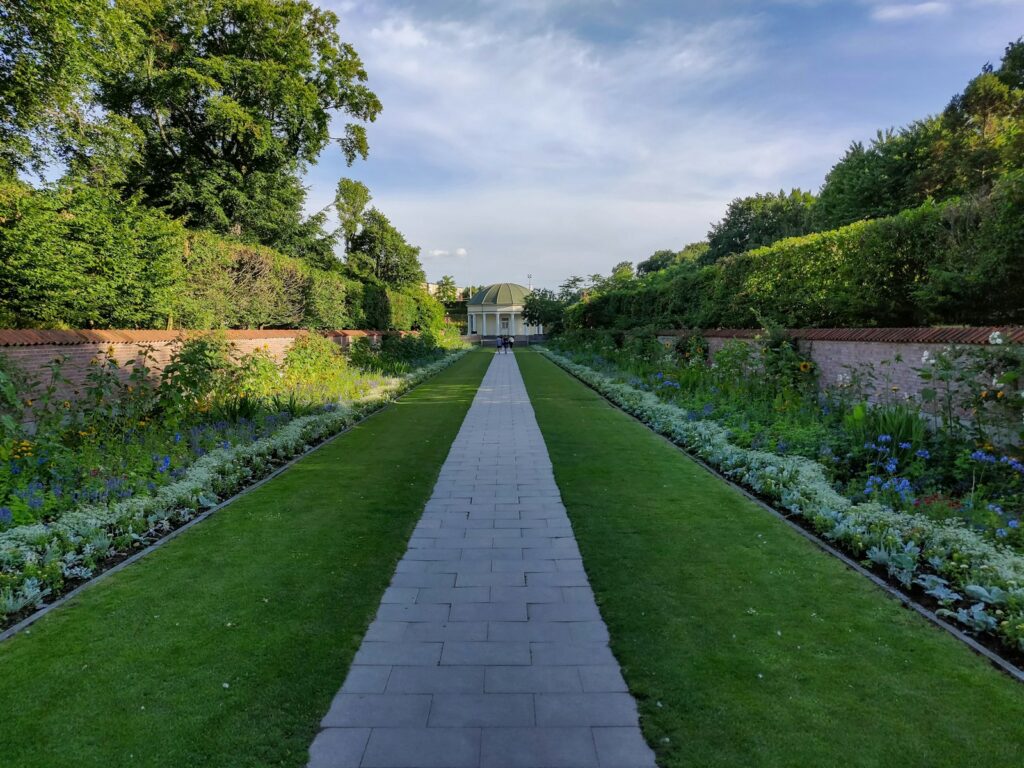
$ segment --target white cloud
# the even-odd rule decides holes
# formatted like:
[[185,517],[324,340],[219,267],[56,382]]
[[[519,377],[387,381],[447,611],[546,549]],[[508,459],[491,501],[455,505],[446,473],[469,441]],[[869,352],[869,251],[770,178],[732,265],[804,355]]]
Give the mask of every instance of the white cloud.
[[886,22],[891,21],[902,21],[916,18],[943,15],[949,12],[951,6],[945,2],[922,2],[918,3],[890,4],[875,5],[871,10],[871,16],[874,20]]

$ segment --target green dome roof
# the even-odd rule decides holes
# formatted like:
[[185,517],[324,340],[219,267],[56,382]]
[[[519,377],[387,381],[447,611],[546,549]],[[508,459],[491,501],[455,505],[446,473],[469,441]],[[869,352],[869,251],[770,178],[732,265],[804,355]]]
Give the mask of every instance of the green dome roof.
[[527,287],[518,284],[508,283],[499,283],[485,287],[474,295],[469,301],[468,305],[522,305],[530,291]]

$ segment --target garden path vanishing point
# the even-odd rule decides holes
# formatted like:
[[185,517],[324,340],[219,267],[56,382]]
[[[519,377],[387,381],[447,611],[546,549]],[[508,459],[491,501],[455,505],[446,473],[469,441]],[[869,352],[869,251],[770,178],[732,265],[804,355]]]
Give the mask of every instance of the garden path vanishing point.
[[624,682],[586,576],[575,539],[553,475],[550,460],[513,354],[495,354],[441,471],[440,476],[377,613],[310,749],[310,768],[415,768],[600,766],[604,768],[654,768],[654,756],[640,733],[636,705]]

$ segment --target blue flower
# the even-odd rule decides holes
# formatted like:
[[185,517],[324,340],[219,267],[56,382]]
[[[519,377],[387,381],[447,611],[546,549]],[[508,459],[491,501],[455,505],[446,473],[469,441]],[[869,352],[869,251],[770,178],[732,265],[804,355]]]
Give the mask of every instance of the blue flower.
[[173,441],[176,445],[177,444],[181,441],[182,437],[181,433],[179,432],[174,433]]
[[169,455],[165,455],[160,461],[157,467],[157,471],[162,474],[168,470],[170,466],[171,462],[171,458]]
[[919,458],[926,459],[924,460],[930,459],[930,452],[925,449],[920,449],[914,454]]
[[888,443],[892,441],[892,437],[888,434],[878,435],[877,441],[880,443]]
[[0,507],[0,524],[8,524],[12,521],[13,517],[13,513],[9,507]]
[[998,505],[993,503],[987,505],[988,509],[998,515],[1003,515],[1004,513],[1003,509]]
[[1006,530],[1002,528],[998,528],[996,531],[996,535],[1000,538],[1004,538],[1008,536],[1008,534]]
[[895,472],[898,466],[898,462],[896,458],[892,458],[888,459],[884,466],[886,471],[891,474]]
[[911,448],[912,447],[912,443],[908,442],[900,442],[898,445],[899,448],[903,450],[907,450]]
[[1010,528],[1017,529],[1019,526],[1019,522],[1016,518],[1012,520],[1008,521],[1008,525]]
[[703,407],[703,415],[707,416],[711,415],[714,410],[713,404],[709,403]]
[[976,450],[971,454],[971,458],[982,463],[996,463],[996,457],[982,450]]

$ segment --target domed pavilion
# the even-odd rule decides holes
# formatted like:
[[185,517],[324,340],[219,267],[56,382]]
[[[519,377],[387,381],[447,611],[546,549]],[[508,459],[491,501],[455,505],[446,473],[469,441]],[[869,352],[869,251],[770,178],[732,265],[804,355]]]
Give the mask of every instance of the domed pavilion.
[[527,325],[522,316],[526,296],[531,292],[527,287],[512,283],[498,283],[485,287],[467,301],[468,329],[470,334],[479,335],[483,337],[508,336],[530,336],[543,334],[543,327]]

